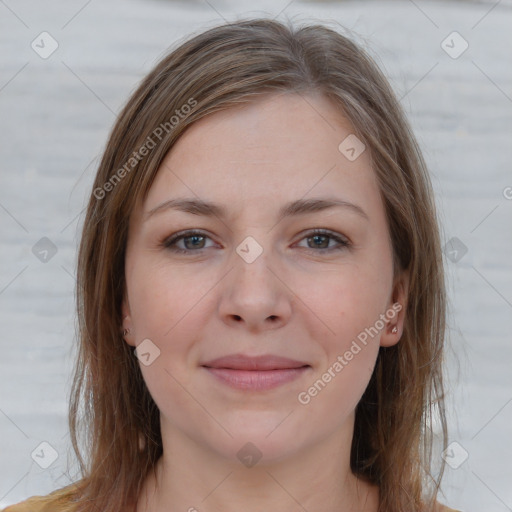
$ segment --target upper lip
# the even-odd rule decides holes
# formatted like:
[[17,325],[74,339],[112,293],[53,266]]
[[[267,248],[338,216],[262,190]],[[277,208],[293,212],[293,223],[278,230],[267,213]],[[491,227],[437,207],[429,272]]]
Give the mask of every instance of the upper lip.
[[295,360],[274,355],[248,356],[241,354],[234,354],[215,359],[202,364],[204,366],[214,368],[221,368],[243,370],[269,370],[284,369],[299,368],[305,366],[309,366],[308,363]]

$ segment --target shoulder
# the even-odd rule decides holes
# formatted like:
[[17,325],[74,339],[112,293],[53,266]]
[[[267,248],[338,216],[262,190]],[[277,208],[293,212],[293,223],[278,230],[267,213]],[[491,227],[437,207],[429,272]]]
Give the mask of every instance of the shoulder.
[[[47,495],[41,496],[33,496],[17,504],[11,505],[1,510],[0,512],[72,512],[74,509],[73,504],[74,488],[76,484],[71,485],[55,491]],[[450,508],[437,502],[435,512],[463,512],[458,510]]]
[[46,495],[35,495],[23,501],[3,509],[0,512],[72,512],[74,509],[74,503],[73,499],[76,492],[76,482],[65,487],[56,490]]
[[421,512],[463,512],[460,510],[451,508],[435,500],[434,504],[429,506],[428,504],[423,502],[420,508]]
[[439,503],[437,503],[437,507],[435,512],[461,512],[461,511],[454,509],[448,507]]
[[43,507],[46,503],[46,501],[42,501],[40,496],[33,496],[23,501],[13,505],[8,506],[0,512],[41,512]]

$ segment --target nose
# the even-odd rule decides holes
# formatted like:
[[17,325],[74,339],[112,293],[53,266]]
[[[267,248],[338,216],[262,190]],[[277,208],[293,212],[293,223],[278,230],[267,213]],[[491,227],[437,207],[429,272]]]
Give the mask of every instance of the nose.
[[221,293],[219,312],[223,321],[233,327],[247,330],[254,333],[279,328],[288,322],[292,312],[292,303],[291,298],[293,294],[283,278],[283,273],[274,258],[271,262],[266,249],[252,262],[250,258],[246,259],[235,251],[230,262],[231,270],[220,283]]

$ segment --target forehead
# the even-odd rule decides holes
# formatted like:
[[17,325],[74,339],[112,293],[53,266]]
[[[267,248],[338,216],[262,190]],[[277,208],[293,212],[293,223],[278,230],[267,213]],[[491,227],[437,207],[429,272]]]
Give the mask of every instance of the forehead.
[[349,135],[353,137],[354,127],[331,102],[322,96],[286,93],[269,95],[249,104],[208,115],[191,125],[175,144],[162,163],[142,209],[147,212],[162,202],[174,197],[196,197],[224,204],[232,209],[233,216],[237,218],[258,213],[263,216],[281,204],[300,198],[329,195],[371,206],[379,207],[379,193],[367,150],[352,162],[338,148]]
[[[237,157],[246,160],[249,155],[251,163],[266,163],[264,158],[266,153],[271,153],[273,160],[283,163],[296,160],[298,156],[312,158],[320,151],[328,150],[329,154],[337,154],[340,137],[345,136],[354,131],[352,124],[328,99],[321,95],[302,95],[291,93],[280,93],[264,96],[256,101],[208,115],[192,125],[175,145],[171,152],[171,159],[175,161],[184,159],[193,160],[195,156],[202,157],[206,151],[209,157],[219,155],[224,158],[228,157],[237,163]],[[201,151],[189,154],[193,146]],[[296,150],[290,154],[290,149]]]

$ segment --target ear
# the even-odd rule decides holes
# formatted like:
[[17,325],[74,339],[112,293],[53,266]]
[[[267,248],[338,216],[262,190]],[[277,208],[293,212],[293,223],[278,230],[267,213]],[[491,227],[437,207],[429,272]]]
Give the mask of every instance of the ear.
[[385,314],[388,321],[381,335],[380,346],[387,347],[397,344],[402,335],[405,319],[405,314],[407,307],[409,288],[409,269],[399,272],[394,281],[392,295],[388,303]]
[[125,341],[130,345],[136,347],[135,340],[133,331],[133,327],[131,319],[131,312],[127,296],[125,291],[125,293],[122,304],[122,314],[123,320],[121,329],[122,335]]

